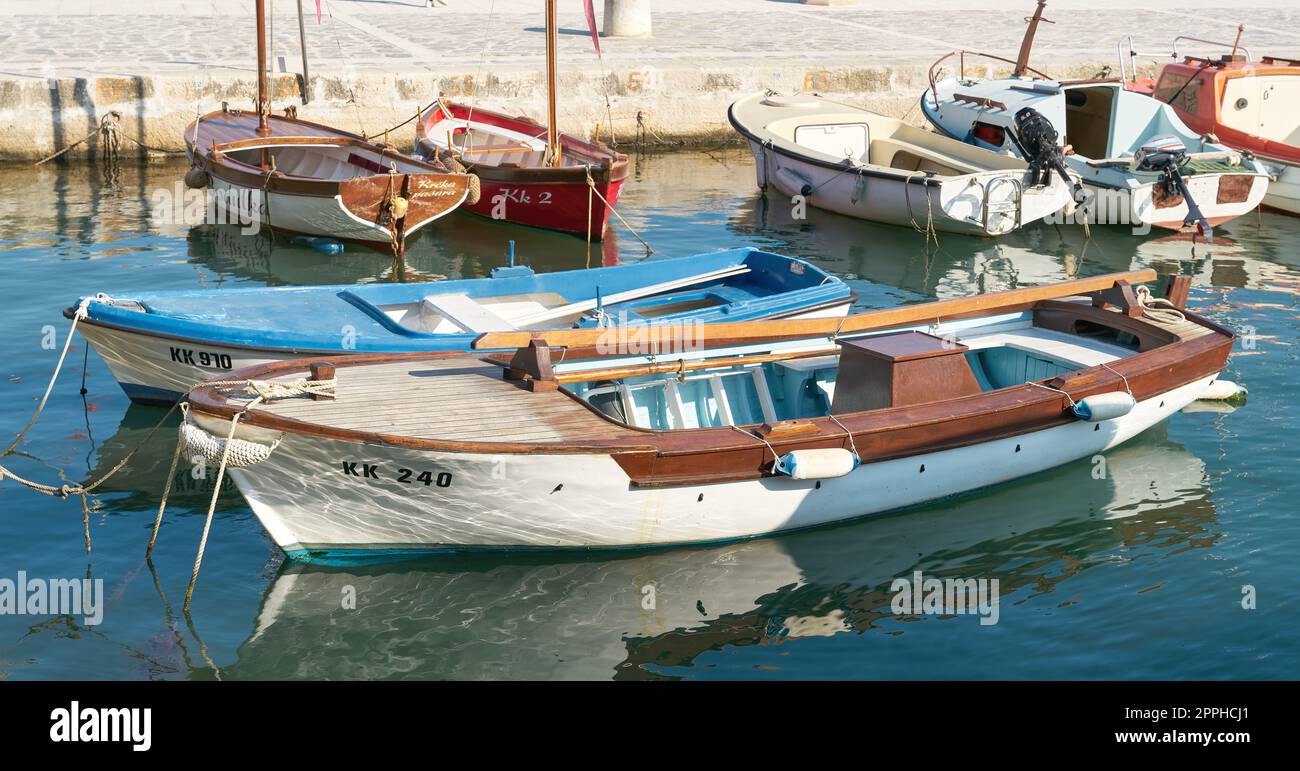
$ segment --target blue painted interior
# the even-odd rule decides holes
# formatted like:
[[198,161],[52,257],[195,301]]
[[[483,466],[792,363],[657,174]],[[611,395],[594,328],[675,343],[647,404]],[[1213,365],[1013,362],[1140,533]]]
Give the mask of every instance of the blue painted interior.
[[[116,298],[137,300],[146,312],[94,302],[87,309],[92,320],[144,333],[226,345],[313,352],[390,352],[468,349],[478,333],[434,334],[404,326],[392,320],[381,307],[415,303],[432,294],[459,293],[474,299],[551,292],[573,303],[645,287],[743,265],[750,272],[689,286],[685,289],[623,303],[607,304],[604,309],[611,317],[651,323],[741,321],[796,314],[802,310],[852,300],[850,287],[808,262],[748,247],[680,258],[648,260],[628,265],[538,274],[515,272],[492,278],[424,283],[143,292]],[[663,314],[666,305],[693,300],[706,306]]]

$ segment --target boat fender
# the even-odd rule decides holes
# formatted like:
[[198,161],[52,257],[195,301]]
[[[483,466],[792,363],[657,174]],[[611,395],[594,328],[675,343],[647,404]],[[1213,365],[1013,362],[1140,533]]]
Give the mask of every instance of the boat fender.
[[464,173],[466,168],[457,157],[454,151],[447,149],[442,149],[437,154],[437,159],[447,167],[452,173]]
[[776,472],[797,480],[814,479],[825,479],[841,477],[852,471],[860,465],[860,460],[856,454],[840,447],[819,449],[797,450],[787,453],[779,458],[774,468]]
[[403,217],[406,217],[407,209],[411,206],[411,202],[399,195],[394,195],[389,205],[390,210],[393,215],[394,220],[399,220]]
[[1249,394],[1246,388],[1230,380],[1221,380],[1215,379],[1198,398],[1199,400],[1230,401],[1243,399]]
[[327,254],[337,254],[344,252],[344,247],[342,243],[334,239],[321,237],[303,236],[297,236],[292,239],[291,243],[306,246]]
[[184,179],[184,183],[188,189],[206,189],[210,184],[210,176],[206,170],[198,166],[194,166],[186,172]]
[[789,189],[798,191],[798,194],[806,197],[812,194],[813,190],[812,184],[802,176],[795,172],[785,167],[777,168],[776,175]]
[[1073,412],[1084,421],[1099,422],[1124,416],[1130,413],[1136,406],[1136,401],[1131,394],[1124,392],[1108,392],[1087,397],[1076,402],[1073,407]]
[[[185,455],[193,464],[202,460],[205,466],[217,467],[225,454],[227,468],[244,468],[267,459],[278,444],[267,445],[238,438],[227,439],[223,437],[219,437],[188,421],[181,423],[180,430]],[[230,444],[229,453],[225,452],[227,440]]]
[[478,203],[481,197],[481,180],[476,174],[467,174],[467,194],[465,200],[465,205],[472,206]]

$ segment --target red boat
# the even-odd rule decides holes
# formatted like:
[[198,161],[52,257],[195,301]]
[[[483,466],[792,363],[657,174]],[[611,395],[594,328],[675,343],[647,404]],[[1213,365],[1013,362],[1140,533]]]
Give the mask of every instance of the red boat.
[[628,158],[598,142],[589,142],[560,132],[553,152],[548,129],[527,117],[512,117],[482,108],[439,101],[422,114],[417,127],[416,153],[430,159],[454,159],[481,179],[481,196],[476,204],[461,207],[485,217],[601,239],[628,172]]
[[[499,220],[581,235],[593,240],[601,240],[628,171],[627,157],[598,142],[589,142],[558,131],[556,101],[558,29],[556,21],[556,0],[546,0],[546,45],[548,121],[546,127],[526,117],[514,117],[472,106],[437,101],[421,114],[416,130],[416,154],[443,161],[454,169],[472,169],[481,181],[481,196],[475,204],[464,206],[471,212]],[[589,6],[588,15],[594,42],[596,35]]]
[[[1170,105],[1187,126],[1200,134],[1213,134],[1216,142],[1253,154],[1267,167],[1273,177],[1263,201],[1263,206],[1300,216],[1300,60],[1269,56],[1256,59],[1239,44],[1240,34],[1230,53],[1217,56],[1177,56],[1178,40],[1191,40],[1229,48],[1228,44],[1182,37],[1175,41],[1175,62],[1166,64],[1156,79],[1129,79],[1124,71],[1126,89],[1149,95]],[[1129,59],[1140,57],[1130,46]]]

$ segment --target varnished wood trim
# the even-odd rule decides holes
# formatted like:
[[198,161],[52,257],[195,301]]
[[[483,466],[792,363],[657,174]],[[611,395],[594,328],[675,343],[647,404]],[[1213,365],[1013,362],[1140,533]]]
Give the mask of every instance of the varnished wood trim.
[[[839,319],[793,319],[710,324],[701,329],[701,339],[688,341],[694,345],[716,346],[725,342],[808,337],[848,333],[1025,309],[1038,301],[1078,295],[1111,288],[1118,280],[1141,284],[1157,278],[1155,270],[1145,269],[954,299],[868,311]],[[598,346],[611,335],[619,334],[616,329],[555,330],[543,332],[488,332],[475,339],[474,349],[524,348],[532,339],[544,336],[554,346],[573,348]],[[664,339],[661,351],[672,350],[673,339]],[[653,338],[655,327],[645,327],[647,340]],[[665,333],[664,338],[681,337]]]
[[[936,402],[837,415],[838,424],[828,418],[808,418],[818,433],[770,441],[771,448],[756,439],[751,443],[732,428],[662,431],[632,428],[609,419],[582,400],[563,392],[610,425],[610,437],[562,442],[471,442],[416,438],[319,426],[255,409],[242,421],[265,428],[358,443],[379,443],[421,450],[485,453],[608,454],[626,471],[632,484],[646,487],[687,484],[706,484],[754,478],[770,473],[772,455],[806,448],[855,446],[865,462],[875,462],[945,450],[1043,430],[1073,421],[1065,396],[1026,384]],[[1076,399],[1129,387],[1138,400],[1149,399],[1223,370],[1232,345],[1233,334],[1189,312],[1188,319],[1213,333],[1169,342],[1105,366],[1086,368],[1055,379]],[[439,354],[365,354],[334,359],[343,380],[347,368],[382,361],[437,361],[466,354],[454,352]],[[194,410],[227,420],[242,408],[209,387],[197,388],[189,397]],[[305,370],[310,359],[253,367],[228,375],[223,379],[271,378]],[[1041,311],[1075,311],[1081,319],[1104,313],[1118,324],[1156,326],[1142,320],[1074,303],[1048,303]],[[841,425],[854,436],[851,444]]]

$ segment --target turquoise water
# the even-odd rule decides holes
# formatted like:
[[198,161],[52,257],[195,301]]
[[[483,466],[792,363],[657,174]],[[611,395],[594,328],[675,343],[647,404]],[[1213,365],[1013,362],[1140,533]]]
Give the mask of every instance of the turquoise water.
[[[181,606],[212,485],[179,472],[152,566],[142,558],[175,444],[170,428],[144,440],[164,411],[130,406],[101,362],[76,340],[49,406],[11,466],[26,476],[55,483],[100,475],[145,443],[94,497],[87,556],[80,503],[45,497],[0,480],[0,577],[102,578],[107,596],[102,624],[88,627],[80,616],[0,615],[0,679],[475,678],[1284,678],[1300,673],[1300,543],[1295,465],[1300,220],[1262,213],[1225,226],[1214,247],[1100,227],[1088,243],[1079,230],[1036,226],[997,242],[941,235],[928,254],[918,233],[821,214],[793,220],[788,202],[757,192],[749,154],[732,149],[637,158],[620,209],[659,255],[672,257],[749,243],[808,258],[853,282],[863,307],[878,307],[1146,266],[1195,275],[1191,306],[1253,337],[1234,354],[1227,376],[1251,388],[1243,408],[1186,412],[1108,454],[1106,479],[1095,479],[1088,461],[918,510],[787,536],[716,547],[591,556],[465,556],[345,569],[288,565],[233,488],[222,490],[190,614]],[[107,171],[93,166],[0,169],[0,309],[0,424],[7,441],[29,418],[58,355],[41,344],[67,332],[61,312],[80,294],[155,289],[475,277],[504,262],[508,239],[539,271],[643,259],[645,251],[624,225],[589,254],[582,240],[452,215],[414,245],[405,266],[361,249],[333,257],[221,228],[168,225],[151,216],[152,196],[181,177],[184,165],[157,163]],[[998,578],[1002,600],[997,624],[981,625],[977,616],[897,616],[890,612],[891,583],[918,570],[930,578]],[[1256,609],[1242,608],[1244,585],[1254,587]]]

